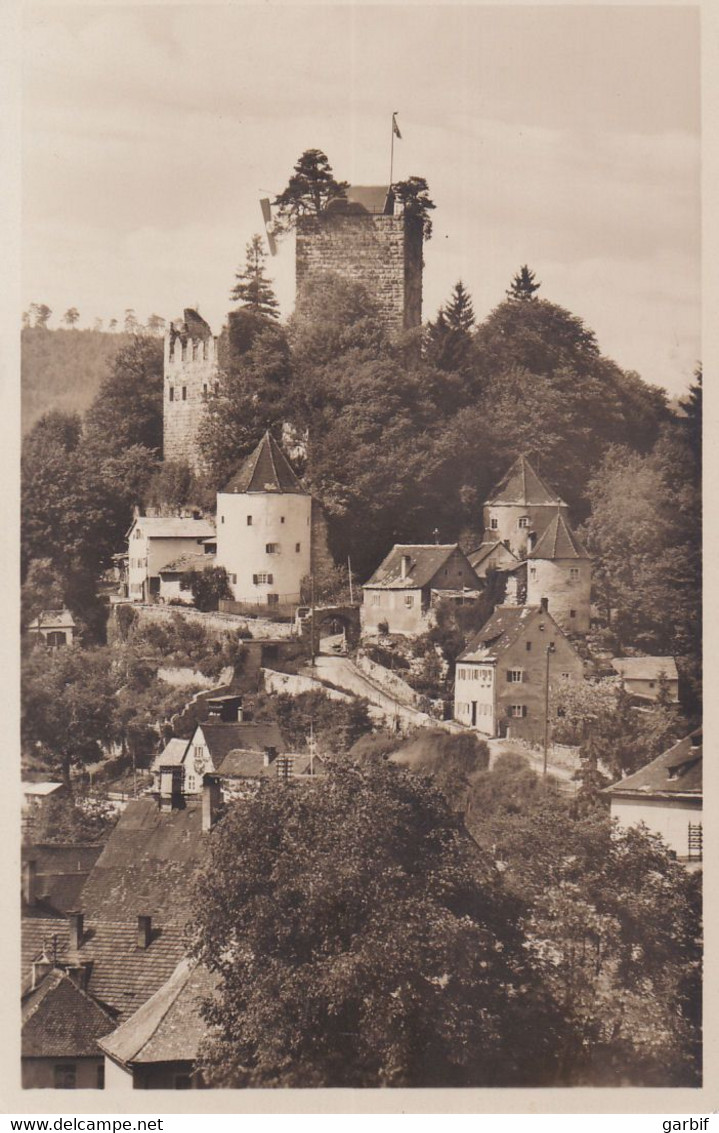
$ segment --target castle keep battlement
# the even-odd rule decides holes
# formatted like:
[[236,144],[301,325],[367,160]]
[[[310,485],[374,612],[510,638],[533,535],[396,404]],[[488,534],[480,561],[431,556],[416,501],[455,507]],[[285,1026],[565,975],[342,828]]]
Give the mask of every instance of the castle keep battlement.
[[171,322],[165,336],[164,349],[163,432],[163,455],[165,461],[187,462],[195,471],[199,470],[200,460],[196,442],[198,428],[203,415],[206,401],[217,379],[217,340],[206,321],[194,310],[185,308],[183,320]]

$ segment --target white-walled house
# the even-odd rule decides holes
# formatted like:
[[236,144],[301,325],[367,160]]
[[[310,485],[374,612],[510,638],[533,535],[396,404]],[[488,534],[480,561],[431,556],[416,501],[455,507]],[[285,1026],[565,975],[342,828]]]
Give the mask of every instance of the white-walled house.
[[168,564],[183,555],[204,552],[205,541],[214,537],[215,531],[209,522],[201,518],[137,516],[128,532],[128,596],[132,601],[143,602],[156,600],[160,592],[160,570]]
[[625,689],[629,695],[648,701],[655,701],[658,697],[664,680],[671,700],[678,702],[679,677],[675,659],[670,656],[641,656],[637,657],[616,657],[611,660],[611,665],[621,678]]
[[217,496],[217,545],[216,566],[225,567],[235,602],[256,605],[296,604],[300,599],[301,582],[311,571],[312,498],[302,487],[280,447],[268,430],[252,454]]
[[702,729],[700,728],[676,743],[667,751],[635,773],[607,788],[606,792],[611,800],[611,814],[624,828],[644,823],[652,832],[659,834],[681,861],[700,861],[702,857],[702,819],[703,797],[702,770]]

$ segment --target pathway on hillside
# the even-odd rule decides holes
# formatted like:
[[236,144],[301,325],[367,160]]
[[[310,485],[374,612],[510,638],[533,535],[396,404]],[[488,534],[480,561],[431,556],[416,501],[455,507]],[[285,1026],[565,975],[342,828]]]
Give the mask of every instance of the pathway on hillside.
[[414,727],[440,727],[453,732],[464,730],[461,726],[451,721],[440,721],[417,709],[402,703],[385,690],[367,674],[358,668],[350,658],[341,656],[329,656],[321,655],[316,657],[314,669],[307,665],[303,670],[303,675],[311,675],[318,679],[359,697],[364,697],[381,710],[389,726],[396,726],[396,721],[402,729]]

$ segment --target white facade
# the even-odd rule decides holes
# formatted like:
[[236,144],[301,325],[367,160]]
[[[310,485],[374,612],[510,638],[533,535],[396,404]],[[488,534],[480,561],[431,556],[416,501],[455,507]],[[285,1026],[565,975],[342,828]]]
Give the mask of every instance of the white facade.
[[458,662],[455,673],[455,703],[454,718],[469,727],[489,736],[495,736],[495,687],[496,669],[494,665],[468,662]]
[[128,597],[133,601],[147,601],[150,597],[159,595],[159,570],[184,554],[203,553],[205,540],[214,536],[214,530],[206,521],[202,520],[149,517],[137,517],[128,534]]
[[217,544],[216,565],[226,569],[235,601],[264,605],[299,602],[301,580],[311,572],[311,497],[303,492],[274,492],[219,493],[217,499]]
[[611,799],[611,817],[616,818],[622,827],[629,828],[643,823],[654,833],[660,835],[666,844],[681,858],[687,858],[689,851],[689,825],[695,826],[702,824],[702,798],[642,798],[613,795]]

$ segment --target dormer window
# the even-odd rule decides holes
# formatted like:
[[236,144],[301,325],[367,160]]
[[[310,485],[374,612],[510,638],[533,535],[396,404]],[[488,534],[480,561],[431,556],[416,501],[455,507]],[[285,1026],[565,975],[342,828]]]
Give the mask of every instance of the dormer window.
[[518,521],[518,525],[520,529],[528,529],[530,525],[530,518],[527,516],[521,516]]

